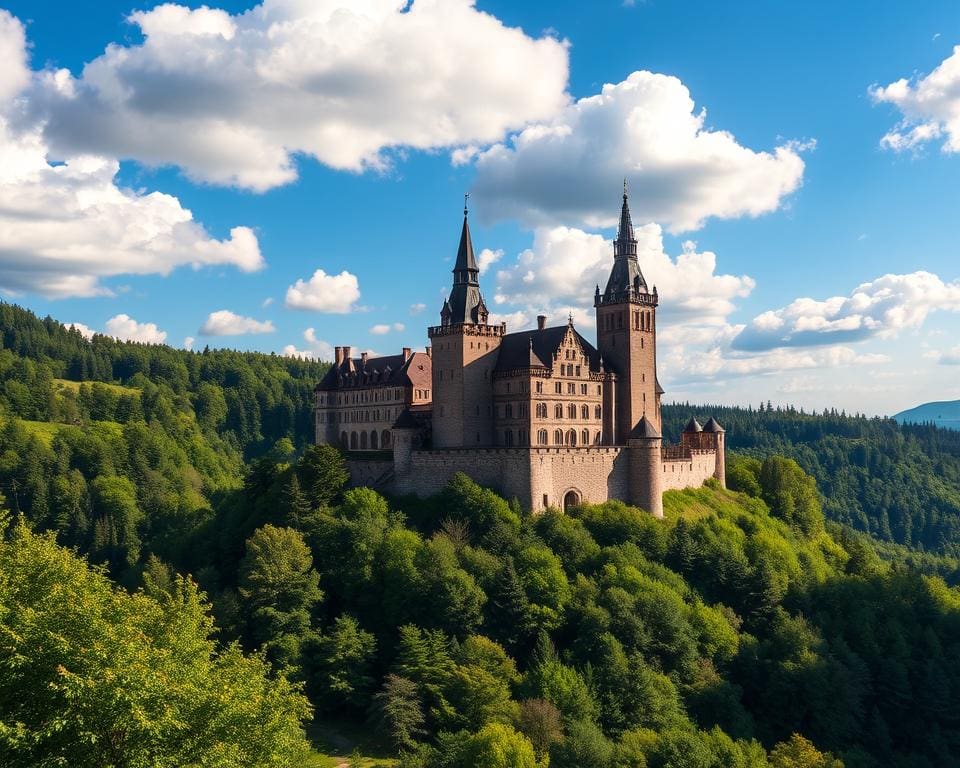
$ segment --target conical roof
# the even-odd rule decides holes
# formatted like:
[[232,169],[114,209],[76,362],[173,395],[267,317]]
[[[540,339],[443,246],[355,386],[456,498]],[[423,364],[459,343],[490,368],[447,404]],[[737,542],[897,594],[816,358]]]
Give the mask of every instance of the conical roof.
[[721,426],[712,416],[706,423],[703,428],[703,432],[714,433],[722,433],[726,431]]
[[453,270],[455,277],[455,281],[470,282],[468,274],[461,275],[461,273],[479,273],[479,269],[476,261],[468,221],[467,210],[465,207],[462,229],[456,262]]
[[635,439],[660,439],[661,435],[652,422],[644,415],[630,433],[630,438]]
[[683,431],[685,433],[698,433],[703,431],[703,428],[700,424],[695,418],[691,417],[691,418],[685,427]]

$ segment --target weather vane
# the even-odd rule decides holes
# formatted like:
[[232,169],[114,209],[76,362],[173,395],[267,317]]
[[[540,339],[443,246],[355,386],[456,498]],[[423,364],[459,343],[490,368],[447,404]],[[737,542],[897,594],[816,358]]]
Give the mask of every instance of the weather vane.
[[464,194],[464,214],[467,215],[468,210],[467,206],[468,198],[470,197],[470,193],[469,192]]

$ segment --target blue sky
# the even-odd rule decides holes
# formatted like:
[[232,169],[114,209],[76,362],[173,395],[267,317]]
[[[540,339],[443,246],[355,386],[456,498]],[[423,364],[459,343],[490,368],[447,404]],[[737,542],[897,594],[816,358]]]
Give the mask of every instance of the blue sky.
[[629,176],[644,272],[661,288],[660,363],[668,398],[735,403],[772,401],[888,414],[925,400],[960,398],[960,215],[960,53],[960,13],[954,3],[597,2],[591,3],[426,2],[402,3],[287,0],[159,7],[139,2],[1,2],[0,51],[8,64],[0,76],[0,158],[23,171],[0,172],[0,288],[7,299],[97,331],[168,342],[326,355],[333,343],[382,352],[426,344],[425,327],[436,320],[457,245],[463,193],[470,190],[475,247],[488,250],[481,283],[491,309],[518,331],[542,311],[559,320],[572,311],[589,339],[593,285],[607,268],[622,176]]

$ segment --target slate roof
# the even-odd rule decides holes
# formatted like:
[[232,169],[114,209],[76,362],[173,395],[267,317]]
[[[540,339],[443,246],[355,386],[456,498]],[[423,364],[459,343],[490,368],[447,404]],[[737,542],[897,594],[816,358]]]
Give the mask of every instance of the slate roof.
[[703,428],[703,432],[714,433],[721,433],[726,432],[713,417],[711,417],[706,423]]
[[432,384],[432,368],[430,356],[422,352],[413,352],[405,362],[402,354],[377,357],[368,357],[365,364],[361,358],[346,358],[339,367],[335,365],[331,367],[317,386],[315,390],[333,390],[349,387],[390,386],[408,386],[430,388]]
[[698,433],[703,431],[703,428],[700,424],[695,418],[691,417],[690,421],[687,424],[683,430],[684,433]]
[[456,261],[453,269],[454,281],[449,298],[445,301],[441,316],[443,324],[477,323],[484,322],[487,311],[480,291],[478,279],[479,270],[475,257],[467,216],[467,210],[464,208],[464,218]]
[[631,431],[629,437],[635,439],[658,439],[662,436],[651,421],[644,415]]
[[[502,336],[495,371],[501,371],[539,366],[551,367],[553,354],[560,346],[566,335],[569,325],[516,332]],[[600,372],[600,356],[598,351],[574,329],[574,333],[582,347],[589,361],[590,371]]]

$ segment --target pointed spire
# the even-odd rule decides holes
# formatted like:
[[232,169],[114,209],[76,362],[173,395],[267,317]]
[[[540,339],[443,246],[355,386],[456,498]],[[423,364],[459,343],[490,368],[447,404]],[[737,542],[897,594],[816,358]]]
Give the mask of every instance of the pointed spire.
[[614,242],[614,264],[604,292],[607,297],[623,294],[647,294],[647,284],[640,270],[637,259],[638,245],[629,207],[627,181],[625,177],[620,219],[617,236]]
[[463,223],[456,262],[453,270],[454,274],[454,283],[478,284],[479,269],[475,257],[468,220],[468,210],[465,202]]
[[[637,242],[632,221],[628,203],[627,182],[624,178],[624,189],[620,220],[615,248],[617,255],[636,256],[637,252],[636,246]],[[628,247],[632,244],[632,248]]]

